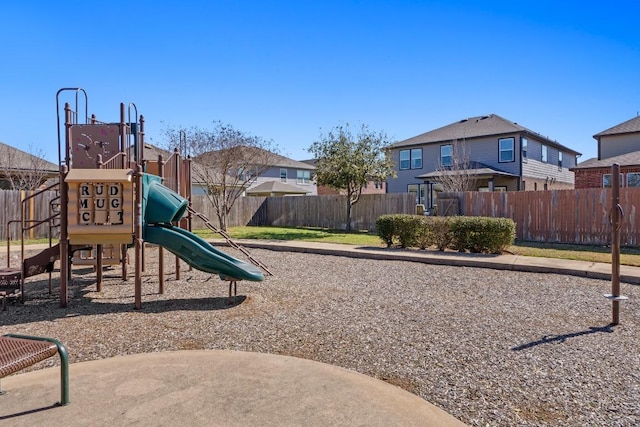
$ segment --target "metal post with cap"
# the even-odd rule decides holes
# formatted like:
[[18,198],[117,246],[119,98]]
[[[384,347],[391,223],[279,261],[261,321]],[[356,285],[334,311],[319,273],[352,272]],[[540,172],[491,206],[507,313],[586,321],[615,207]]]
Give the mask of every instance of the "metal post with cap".
[[605,294],[605,297],[612,301],[612,325],[618,325],[619,321],[620,301],[627,300],[627,297],[620,295],[620,231],[624,214],[620,203],[620,165],[616,163],[612,165],[612,175],[611,179],[612,189],[612,204],[609,216],[612,229],[612,241],[611,245],[612,263],[612,276],[611,274],[612,289],[611,294]]

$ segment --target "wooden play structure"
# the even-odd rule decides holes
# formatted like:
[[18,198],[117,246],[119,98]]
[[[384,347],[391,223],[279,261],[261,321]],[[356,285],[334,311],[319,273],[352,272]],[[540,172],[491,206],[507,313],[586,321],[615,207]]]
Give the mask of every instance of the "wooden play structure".
[[[191,159],[182,155],[177,148],[166,161],[161,154],[155,159],[144,159],[144,117],[138,114],[136,104],[120,104],[120,120],[115,123],[100,122],[94,115],[88,117],[88,96],[82,88],[62,88],[56,94],[58,126],[58,153],[60,169],[59,182],[40,191],[58,190],[59,196],[52,204],[50,217],[36,221],[26,221],[22,214],[21,266],[12,268],[8,257],[7,268],[0,269],[0,297],[5,298],[8,294],[19,295],[24,300],[24,279],[37,274],[49,272],[49,289],[51,293],[51,275],[56,260],[60,261],[60,306],[65,307],[68,302],[68,288],[71,278],[72,264],[89,264],[95,266],[97,291],[102,291],[102,273],[104,264],[118,264],[122,266],[122,279],[127,280],[128,250],[134,249],[135,308],[142,308],[141,278],[144,265],[144,242],[159,245],[159,292],[164,293],[164,274],[163,247],[194,268],[215,274],[229,283],[229,299],[239,280],[262,281],[268,269],[218,229],[205,217],[190,208],[191,180]],[[250,263],[232,257],[214,247],[191,232],[191,221],[194,214],[203,220],[206,226],[222,234],[232,246],[241,250],[249,258]],[[50,229],[59,228],[59,243],[49,247],[34,257],[26,258],[24,247],[25,231],[43,224],[49,224]],[[75,97],[75,106],[66,101],[61,118],[61,95],[70,91]],[[180,263],[176,262],[176,277],[180,276]],[[84,115],[79,110],[80,105],[84,105]]]

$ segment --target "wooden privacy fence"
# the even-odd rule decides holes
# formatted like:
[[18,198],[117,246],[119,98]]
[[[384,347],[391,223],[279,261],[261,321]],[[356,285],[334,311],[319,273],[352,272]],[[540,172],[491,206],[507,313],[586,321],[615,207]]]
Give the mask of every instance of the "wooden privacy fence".
[[[247,225],[264,226],[299,226],[320,227],[334,229],[345,229],[346,211],[346,196],[332,195],[330,196],[262,197],[241,197],[236,201],[227,219],[227,226],[243,226]],[[402,194],[377,194],[363,195],[360,200],[352,209],[351,225],[353,230],[361,230],[376,231],[375,220],[383,214],[415,213],[415,196],[407,193]],[[12,223],[8,230],[7,223],[11,220],[20,220],[20,202],[27,193],[18,191],[0,190],[0,239],[6,240],[8,231],[14,240],[20,237],[20,223]],[[26,209],[26,219],[44,219],[50,215],[49,202],[58,195],[55,191],[39,194]],[[220,226],[214,209],[205,195],[192,196],[193,208],[210,219],[214,225]],[[27,235],[28,238],[48,238],[48,226],[44,225],[36,228]],[[201,220],[195,218],[192,226],[194,229],[205,228]],[[55,230],[54,238],[59,236],[59,230]]]
[[[0,239],[6,240],[9,232],[12,239],[20,239],[21,235],[20,218],[21,220],[21,201],[35,192],[15,190],[0,190]],[[43,220],[47,218],[51,215],[50,206],[51,201],[57,197],[56,191],[46,191],[29,200],[25,205],[25,219],[28,225],[33,220]],[[44,238],[49,237],[49,224],[43,224],[26,232],[25,237],[29,239]],[[53,229],[54,237],[58,237],[58,231]]]
[[[575,190],[530,191],[518,192],[484,192],[440,193],[439,199],[458,199],[459,212],[450,212],[450,214],[473,216],[504,217],[513,219],[516,224],[516,237],[521,240],[545,242],[608,245],[611,241],[611,231],[610,216],[612,201],[611,189],[581,189]],[[640,188],[620,188],[620,204],[624,213],[621,231],[621,244],[625,246],[636,246],[640,244],[640,231],[637,224],[640,205]]]
[[[260,226],[319,227],[333,229],[346,229],[346,196],[335,195],[325,196],[267,197],[243,197],[238,199],[231,210],[227,222],[227,226],[240,226],[247,225]],[[376,231],[376,219],[383,214],[406,213],[415,213],[415,196],[407,193],[401,194],[374,194],[362,195],[358,203],[353,206],[351,214],[351,224],[352,230],[359,230]],[[193,196],[192,201],[194,209],[211,219],[214,224],[218,225],[217,218],[213,209],[205,196]],[[193,223],[193,228],[201,228],[205,226],[198,220]]]
[[[437,202],[455,207],[447,213],[474,216],[507,217],[516,221],[518,239],[532,241],[606,245],[610,243],[611,229],[609,218],[611,206],[611,189],[581,189],[542,191],[440,193]],[[332,195],[326,196],[272,197],[242,197],[237,200],[228,217],[227,226],[301,226],[345,229],[346,209],[346,196]],[[358,203],[352,209],[352,230],[376,231],[375,220],[382,214],[415,213],[415,196],[407,193],[397,194],[379,194],[363,195]],[[640,246],[640,231],[637,224],[640,207],[640,188],[621,188],[620,201],[624,214],[621,232],[621,244],[628,246]],[[14,239],[20,236],[19,223],[14,223],[7,227],[9,220],[20,220],[20,202],[27,192],[4,190],[0,192],[0,238],[6,240],[8,231]],[[49,202],[57,196],[52,190],[37,196],[25,209],[27,219],[44,219],[50,215]],[[202,213],[212,221],[214,225],[219,225],[213,208],[205,196],[192,196],[194,210]],[[28,234],[29,238],[48,238],[48,225],[41,225]],[[193,229],[205,228],[200,220],[194,219]]]

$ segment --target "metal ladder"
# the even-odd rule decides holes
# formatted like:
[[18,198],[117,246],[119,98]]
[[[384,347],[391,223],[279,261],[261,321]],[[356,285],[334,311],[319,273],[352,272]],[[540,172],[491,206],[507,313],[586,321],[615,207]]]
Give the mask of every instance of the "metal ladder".
[[201,219],[208,228],[224,237],[227,243],[232,247],[238,250],[244,254],[253,264],[259,267],[269,275],[272,276],[274,275],[269,270],[263,263],[256,259],[243,247],[234,242],[228,234],[223,230],[219,229],[211,223],[209,219],[203,214],[194,210],[190,205],[187,209],[189,213],[196,216]]

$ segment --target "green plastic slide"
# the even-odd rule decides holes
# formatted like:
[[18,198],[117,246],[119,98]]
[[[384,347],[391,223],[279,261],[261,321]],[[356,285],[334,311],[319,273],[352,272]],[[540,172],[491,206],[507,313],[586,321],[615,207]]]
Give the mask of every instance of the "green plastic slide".
[[170,189],[162,185],[159,177],[147,174],[143,175],[143,201],[142,205],[143,217],[143,239],[148,242],[162,246],[196,269],[207,272],[217,274],[224,280],[239,280],[260,281],[264,280],[264,275],[258,267],[235,258],[217,249],[207,242],[194,234],[179,227],[175,227],[170,223],[179,221],[187,210],[188,201]]
[[260,281],[264,280],[264,275],[258,267],[235,258],[217,249],[207,242],[189,231],[169,225],[146,225],[144,241],[162,246],[190,265],[199,270],[219,275],[222,280],[234,279],[239,280]]

